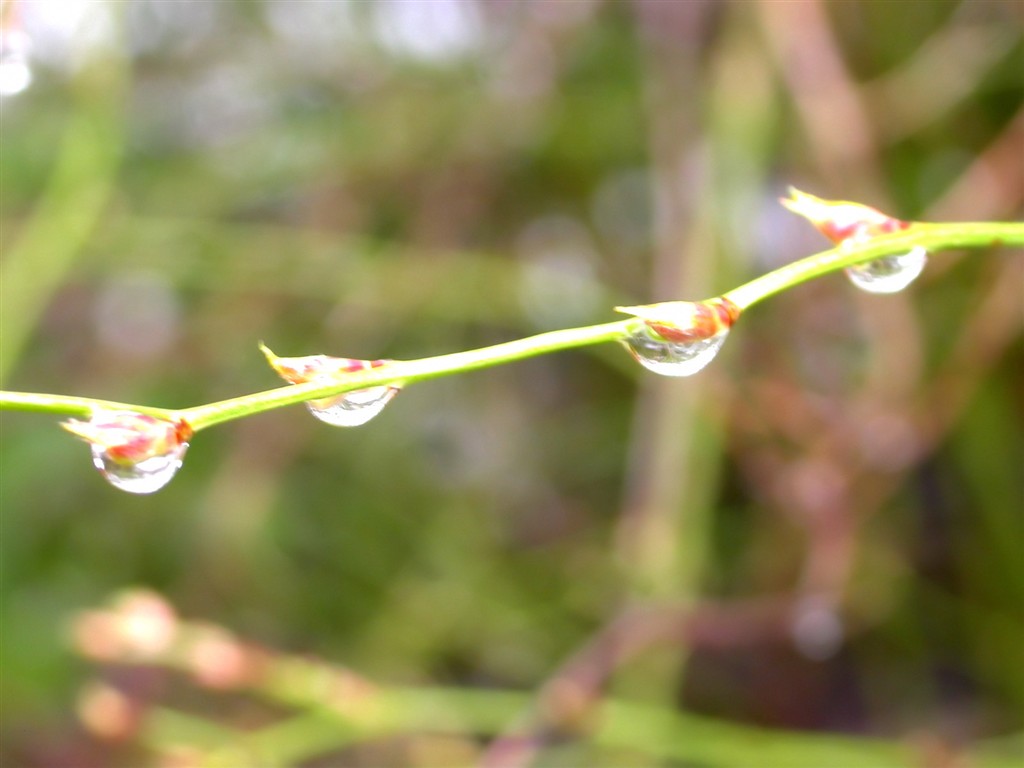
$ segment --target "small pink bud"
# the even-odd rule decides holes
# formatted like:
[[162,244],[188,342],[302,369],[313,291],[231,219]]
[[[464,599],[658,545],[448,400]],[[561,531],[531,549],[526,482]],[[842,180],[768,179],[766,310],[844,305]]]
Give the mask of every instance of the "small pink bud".
[[255,678],[260,670],[259,655],[250,651],[229,632],[219,627],[211,626],[201,626],[194,630],[191,646],[185,653],[186,666],[200,684],[213,688],[225,689],[241,686]]
[[139,705],[118,689],[105,683],[94,682],[86,686],[80,694],[77,709],[78,716],[86,730],[98,737],[110,740],[121,740],[128,739],[140,724],[141,716]]
[[679,343],[695,342],[711,338],[729,330],[740,314],[740,309],[731,301],[723,297],[698,302],[676,301],[629,307],[615,307],[616,311],[632,315],[644,321],[649,328],[664,340]]
[[848,201],[828,201],[790,187],[790,198],[780,198],[781,204],[791,211],[807,219],[824,235],[836,244],[859,241],[879,235],[904,230],[910,226],[910,222],[899,220],[868,206]]
[[144,660],[157,658],[171,649],[179,633],[180,622],[170,604],[163,597],[147,590],[131,590],[120,595],[111,609],[86,611],[78,615],[72,627],[72,635],[76,648],[88,658],[107,661],[131,659]]

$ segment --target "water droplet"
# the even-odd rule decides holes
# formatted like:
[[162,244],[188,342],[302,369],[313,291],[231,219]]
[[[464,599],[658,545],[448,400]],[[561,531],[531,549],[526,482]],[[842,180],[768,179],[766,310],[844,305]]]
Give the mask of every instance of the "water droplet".
[[307,407],[314,416],[324,422],[333,426],[352,427],[363,425],[380,413],[399,391],[399,387],[383,386],[348,392],[336,397],[306,402]]
[[692,375],[703,369],[717,354],[741,311],[734,303],[724,296],[699,302],[676,301],[629,307],[615,307],[617,311],[632,315],[643,321],[644,325],[623,340],[633,355],[645,368],[661,375],[679,377]]
[[111,456],[108,450],[101,445],[91,444],[93,464],[109,483],[120,490],[136,494],[147,494],[155,492],[167,484],[174,476],[182,464],[183,458],[189,444],[183,441],[166,454],[153,456],[134,463],[119,461]]
[[64,429],[89,443],[94,465],[114,487],[131,493],[148,494],[161,488],[169,482],[180,467],[193,430],[185,418],[170,419],[131,411],[112,411],[97,409],[92,412],[88,421],[74,419],[60,423]]
[[693,341],[675,342],[665,340],[646,327],[624,340],[630,351],[640,364],[649,370],[660,375],[678,377],[690,376],[701,370],[711,362],[720,350],[728,334],[727,328],[710,337]]
[[[307,401],[306,406],[316,418],[334,426],[353,427],[365,424],[381,412],[401,389],[396,383],[347,392],[337,396]],[[283,378],[293,384],[313,382],[328,384],[341,382],[345,374],[378,368],[394,361],[384,360],[364,360],[317,355],[298,357],[279,357],[261,343],[260,348],[275,371]]]
[[846,273],[852,283],[862,290],[877,294],[891,294],[903,290],[921,274],[927,262],[927,251],[919,246],[904,254],[884,257],[859,265],[846,268]]
[[28,59],[28,52],[29,44],[27,36],[18,29],[3,29],[0,38],[0,97],[18,94],[28,88],[32,80],[32,74]]

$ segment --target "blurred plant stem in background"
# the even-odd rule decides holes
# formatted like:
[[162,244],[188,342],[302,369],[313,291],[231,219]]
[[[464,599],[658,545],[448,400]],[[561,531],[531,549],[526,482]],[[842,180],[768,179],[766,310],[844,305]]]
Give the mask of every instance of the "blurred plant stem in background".
[[[25,220],[13,226],[7,221],[2,239],[4,252],[0,268],[0,282],[3,286],[3,301],[0,305],[0,380],[6,380],[43,313],[60,288],[75,258],[83,251],[116,192],[116,178],[123,155],[125,101],[129,88],[128,62],[118,35],[114,35],[103,48],[93,52],[73,76],[65,123],[45,188]],[[115,11],[108,14],[112,23],[120,17]]]
[[[115,686],[98,681],[84,690],[78,709],[88,728],[108,738],[141,738],[158,760],[187,760],[189,765],[251,764],[294,765],[362,742],[415,733],[432,734],[418,739],[451,737],[444,752],[448,759],[472,764],[497,757],[493,749],[482,756],[473,738],[497,733],[530,702],[529,694],[498,690],[378,685],[345,668],[252,646],[215,625],[183,621],[158,595],[138,591],[119,594],[109,607],[81,614],[72,630],[78,650],[96,662],[122,662],[127,658],[152,669],[184,675],[217,698],[246,692],[289,711],[256,729],[235,731],[180,711],[162,708],[142,709]],[[805,734],[780,735],[639,703],[606,697],[582,702],[571,718],[549,724],[565,736],[585,737],[596,746],[631,759],[703,761],[726,768],[748,768],[752,759],[789,768],[810,768],[833,762],[850,768],[908,764],[927,755],[928,744]],[[730,620],[713,608],[691,603],[677,615],[679,639],[708,630],[700,625]],[[1007,745],[995,741],[970,756],[980,766],[1009,766]],[[747,620],[771,616],[751,605]],[[406,757],[417,753],[414,738],[405,744]],[[509,765],[511,755],[505,751],[494,764]],[[648,617],[659,621],[658,612],[648,609]],[[580,759],[567,750],[565,760]]]
[[[708,545],[709,521],[722,458],[719,414],[729,407],[721,400],[708,409],[706,396],[715,383],[712,377],[698,377],[692,386],[682,388],[661,377],[648,377],[640,383],[634,412],[621,513],[616,532],[616,554],[632,587],[630,601],[657,598],[691,603],[701,594]],[[637,0],[632,5],[639,39],[645,43],[640,52],[652,215],[651,297],[658,301],[686,295],[710,295],[721,274],[721,263],[711,260],[715,196],[695,194],[696,190],[709,189],[715,174],[714,159],[701,137],[703,113],[692,106],[706,98],[706,81],[700,77],[701,60],[714,43],[716,10],[714,2],[668,4]],[[609,691],[668,707],[676,699],[690,649],[681,644],[653,648],[629,666],[609,668]]]

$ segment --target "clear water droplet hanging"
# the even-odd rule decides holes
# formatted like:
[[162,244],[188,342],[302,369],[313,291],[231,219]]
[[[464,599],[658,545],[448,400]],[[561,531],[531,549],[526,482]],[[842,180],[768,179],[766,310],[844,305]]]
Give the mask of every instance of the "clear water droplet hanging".
[[703,369],[716,357],[728,334],[727,329],[709,338],[690,342],[671,342],[660,338],[650,329],[645,326],[642,330],[626,339],[625,343],[636,360],[648,370],[663,376],[682,377],[693,375]]
[[675,377],[691,376],[704,368],[717,356],[726,339],[730,329],[740,312],[737,306],[723,297],[700,302],[671,302],[635,307],[617,307],[619,311],[631,314],[645,322],[623,340],[632,355],[645,368],[660,375]]
[[[385,360],[363,360],[322,355],[313,355],[298,357],[280,357],[261,342],[260,348],[273,369],[284,379],[293,384],[319,383],[325,385],[342,383],[347,375],[378,368],[392,361]],[[306,401],[306,407],[318,419],[333,426],[352,427],[363,425],[378,415],[400,390],[400,385],[392,384],[359,389],[328,397]]]
[[191,426],[183,418],[176,421],[132,411],[110,411],[97,408],[86,422],[74,419],[61,423],[65,429],[89,444],[93,465],[110,484],[120,490],[136,494],[147,494],[155,492],[170,482],[182,465],[192,431]]
[[912,283],[923,271],[927,262],[927,251],[918,245],[905,254],[883,257],[861,264],[846,268],[846,274],[852,284],[863,291],[876,294],[890,294],[900,292]]
[[400,390],[395,386],[382,386],[348,392],[336,397],[306,402],[307,409],[318,419],[333,426],[352,427],[363,425],[378,415]]
[[134,494],[147,494],[155,492],[170,482],[181,467],[189,443],[182,443],[166,454],[154,456],[135,463],[127,463],[119,461],[100,445],[91,445],[93,464],[113,487]]

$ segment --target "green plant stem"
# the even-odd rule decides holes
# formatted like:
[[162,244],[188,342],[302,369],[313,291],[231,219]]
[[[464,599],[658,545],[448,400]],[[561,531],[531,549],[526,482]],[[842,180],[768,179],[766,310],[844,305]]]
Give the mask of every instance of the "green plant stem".
[[866,242],[840,246],[781,267],[722,295],[742,310],[773,295],[820,276],[882,257],[905,253],[916,247],[921,247],[930,252],[960,248],[981,248],[999,246],[1024,247],[1024,223],[915,223],[909,228],[897,233],[877,236]]
[[88,417],[97,409],[107,410],[132,411],[164,418],[177,417],[177,412],[168,409],[82,397],[24,392],[0,392],[0,410],[12,410],[46,412],[71,416]]
[[411,361],[396,361],[385,366],[346,375],[344,385],[312,382],[285,387],[197,407],[180,413],[197,430],[221,422],[272,408],[390,383],[403,384],[507,363],[556,351],[618,340],[628,335],[638,321],[624,320],[605,324],[553,331],[488,347]]
[[[69,396],[36,393],[0,392],[0,410],[24,410],[86,417],[95,409],[131,410],[173,420],[185,418],[196,432],[219,423],[294,404],[376,386],[407,383],[508,363],[537,355],[624,339],[642,327],[642,321],[632,318],[620,321],[548,332],[488,347],[410,361],[396,361],[380,367],[347,374],[343,381],[327,383],[315,382],[286,386],[182,410],[177,410]],[[902,232],[879,236],[863,243],[834,248],[784,266],[723,294],[741,310],[787,289],[829,273],[886,256],[902,254],[917,246],[932,252],[956,248],[1024,247],[1024,223],[917,223]]]

